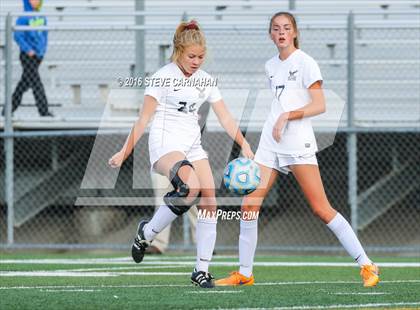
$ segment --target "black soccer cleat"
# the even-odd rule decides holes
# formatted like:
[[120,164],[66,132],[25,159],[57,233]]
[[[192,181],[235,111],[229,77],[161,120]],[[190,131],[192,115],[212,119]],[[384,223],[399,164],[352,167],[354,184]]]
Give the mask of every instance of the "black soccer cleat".
[[193,284],[202,288],[213,288],[214,286],[213,278],[214,280],[214,278],[210,273],[202,271],[197,271],[195,267],[191,276],[191,281]]
[[148,222],[149,221],[144,220],[139,223],[137,231],[137,235],[134,239],[134,241],[132,245],[132,250],[131,252],[133,260],[137,263],[140,263],[143,259],[145,252],[146,248],[150,245],[150,242],[145,239],[143,231],[144,227]]

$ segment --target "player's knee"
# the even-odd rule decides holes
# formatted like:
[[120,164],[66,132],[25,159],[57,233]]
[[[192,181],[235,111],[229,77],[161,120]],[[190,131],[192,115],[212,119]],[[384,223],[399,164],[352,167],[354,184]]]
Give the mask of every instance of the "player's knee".
[[215,195],[215,191],[213,190],[202,189],[201,191],[200,206],[208,211],[215,211],[217,208],[217,203]]
[[312,210],[313,214],[324,222],[328,222],[331,216],[330,215],[334,210],[328,205],[317,204],[312,206]]
[[198,193],[200,193],[200,184],[197,177],[195,175],[194,170],[191,174],[191,175],[185,183],[188,185],[189,189],[189,196],[197,196]]
[[202,199],[206,200],[207,201],[212,201],[216,199],[215,189],[213,188],[201,188],[201,195]]
[[177,215],[181,215],[189,210],[190,207],[198,202],[200,195],[200,186],[198,180],[194,174],[185,182],[179,175],[179,171],[181,167],[186,166],[193,168],[192,164],[186,160],[182,160],[184,161],[177,162],[171,170],[170,173],[170,181],[174,188],[174,190],[168,193],[164,196],[164,200],[168,207]]
[[249,204],[243,204],[241,207],[241,211],[242,213],[246,213],[259,212],[261,206],[257,204],[254,203],[253,205]]
[[252,211],[259,210],[264,200],[264,195],[260,195],[255,191],[249,195],[245,196],[243,200],[241,210],[244,211]]
[[199,187],[191,187],[195,185],[193,184],[189,185],[188,183],[187,185],[189,188],[189,192],[185,199],[186,204],[190,205],[191,206],[197,203],[201,195]]
[[185,160],[178,163],[177,164],[181,165],[178,170],[178,173],[175,172],[176,167],[174,165],[172,180],[177,177],[181,180],[177,180],[187,185],[189,191],[187,197],[192,199],[197,198],[200,194],[200,183],[192,165],[189,161]]

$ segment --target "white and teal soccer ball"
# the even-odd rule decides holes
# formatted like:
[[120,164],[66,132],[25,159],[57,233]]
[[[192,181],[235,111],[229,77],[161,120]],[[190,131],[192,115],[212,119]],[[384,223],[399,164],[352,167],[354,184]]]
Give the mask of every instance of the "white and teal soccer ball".
[[224,183],[227,189],[236,194],[242,195],[246,195],[253,192],[258,186],[260,182],[260,171],[259,167],[253,160],[245,158],[238,158],[233,160],[229,163],[225,169],[224,176]]

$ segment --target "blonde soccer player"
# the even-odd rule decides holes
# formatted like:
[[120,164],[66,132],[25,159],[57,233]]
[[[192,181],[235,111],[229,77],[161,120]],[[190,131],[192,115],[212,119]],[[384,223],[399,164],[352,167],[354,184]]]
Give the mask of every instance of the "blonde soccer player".
[[150,162],[153,170],[167,177],[175,188],[164,196],[164,202],[149,221],[140,221],[132,247],[132,257],[137,264],[143,260],[145,251],[154,237],[179,216],[188,211],[190,207],[198,202],[198,208],[206,210],[206,214],[214,214],[207,218],[199,219],[196,227],[197,253],[196,265],[191,276],[191,281],[198,286],[205,288],[213,287],[213,277],[208,271],[216,239],[216,205],[214,181],[207,154],[202,148],[200,129],[197,112],[202,104],[207,101],[210,103],[222,126],[226,131],[240,146],[245,157],[253,158],[254,154],[225,105],[214,78],[200,68],[205,59],[206,51],[205,36],[196,21],[179,23],[173,38],[173,52],[171,58],[172,62],[159,69],[149,81],[149,85],[145,90],[144,102],[140,115],[121,150],[111,157],[109,164],[113,167],[120,167],[133,150],[153,116],[149,134],[149,146]]
[[[322,78],[319,67],[315,60],[299,48],[297,23],[293,15],[286,12],[279,12],[272,16],[269,28],[269,34],[279,53],[265,63],[266,74],[274,97],[271,106],[271,111],[264,125],[255,159],[261,169],[261,183],[258,189],[244,198],[242,204],[242,213],[259,212],[264,198],[267,194],[278,176],[279,172],[292,172],[306,197],[314,214],[321,219],[336,236],[350,256],[354,258],[361,268],[361,276],[365,287],[375,286],[379,281],[379,271],[377,266],[373,264],[366,254],[357,237],[346,219],[331,206],[326,196],[318,167],[316,155],[317,147],[310,117],[323,113],[326,108],[322,88]],[[237,285],[253,285],[254,277],[252,273],[253,263],[257,242],[257,220],[246,220],[242,218],[240,225],[239,248],[240,270],[232,273],[229,277],[215,281],[216,286]]]

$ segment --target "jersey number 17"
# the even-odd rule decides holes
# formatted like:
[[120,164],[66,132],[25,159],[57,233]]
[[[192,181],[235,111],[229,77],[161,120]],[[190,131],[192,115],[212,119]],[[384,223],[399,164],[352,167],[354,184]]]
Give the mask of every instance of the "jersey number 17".
[[196,103],[193,103],[187,107],[187,102],[180,102],[178,103],[182,106],[179,108],[178,107],[178,111],[181,112],[188,114],[189,113],[194,113],[192,112],[196,111]]
[[285,85],[277,85],[275,88],[275,95],[278,101],[279,99],[280,101],[280,97],[285,87]]

